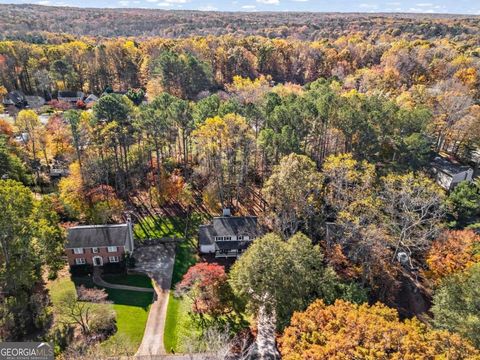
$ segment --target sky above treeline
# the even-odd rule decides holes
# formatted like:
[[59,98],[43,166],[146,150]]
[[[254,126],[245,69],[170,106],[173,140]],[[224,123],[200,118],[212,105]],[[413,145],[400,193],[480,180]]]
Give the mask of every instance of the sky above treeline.
[[385,1],[377,0],[40,0],[36,1],[14,0],[0,0],[1,4],[13,3],[17,4],[24,3],[29,3],[43,5],[55,5],[60,6],[122,8],[130,7],[135,8],[144,8],[190,10],[219,11],[298,11],[321,12],[394,12],[472,14],[480,15],[480,0],[389,0]]

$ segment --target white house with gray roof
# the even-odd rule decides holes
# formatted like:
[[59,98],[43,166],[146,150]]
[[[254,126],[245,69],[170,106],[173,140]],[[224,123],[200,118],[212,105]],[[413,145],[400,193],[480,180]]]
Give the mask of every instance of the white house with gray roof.
[[222,216],[214,217],[211,223],[206,225],[199,226],[199,249],[201,254],[215,254],[215,257],[238,257],[245,251],[255,238],[257,238],[260,234],[257,222],[257,217],[251,216],[230,216],[230,209],[224,209]]
[[438,156],[434,160],[431,164],[433,173],[434,173],[437,183],[446,190],[451,190],[462,181],[472,181],[474,170],[469,166],[459,164],[451,161],[445,158]]

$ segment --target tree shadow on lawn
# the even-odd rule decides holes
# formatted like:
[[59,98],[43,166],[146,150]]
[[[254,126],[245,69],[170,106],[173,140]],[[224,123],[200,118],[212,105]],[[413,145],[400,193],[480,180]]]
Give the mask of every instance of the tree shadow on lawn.
[[172,277],[172,288],[174,288],[177,283],[181,281],[183,276],[188,270],[191,266],[197,263],[199,259],[196,250],[189,241],[184,241],[177,244],[176,249],[176,253],[173,272]]
[[[105,289],[108,294],[108,300],[112,301],[116,305],[124,305],[138,307],[142,308],[146,311],[153,301],[153,293],[132,291],[128,290],[114,289],[105,288]],[[72,281],[73,281],[76,287],[82,285],[88,288],[101,288],[93,283],[92,277],[72,277]]]

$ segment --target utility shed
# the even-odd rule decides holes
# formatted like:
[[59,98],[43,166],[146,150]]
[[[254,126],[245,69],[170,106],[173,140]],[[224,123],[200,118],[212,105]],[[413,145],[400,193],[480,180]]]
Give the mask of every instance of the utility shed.
[[474,170],[469,166],[460,164],[443,157],[437,156],[431,164],[433,174],[435,175],[436,181],[438,184],[448,191],[451,190],[462,181],[472,181],[473,175]]

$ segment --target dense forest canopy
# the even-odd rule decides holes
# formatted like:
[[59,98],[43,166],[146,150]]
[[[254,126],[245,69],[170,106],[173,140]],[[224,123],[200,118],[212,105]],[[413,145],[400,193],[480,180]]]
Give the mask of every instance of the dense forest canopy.
[[[283,13],[217,13],[128,9],[80,9],[27,5],[0,5],[0,96],[5,102],[0,108],[0,207],[9,216],[0,218],[0,338],[21,340],[33,333],[45,334],[48,339],[64,338],[57,352],[75,351],[76,360],[88,353],[81,343],[101,341],[115,331],[115,316],[106,300],[107,294],[86,288],[71,289],[52,313],[43,278],[54,278],[64,264],[60,256],[66,238],[61,225],[118,223],[134,217],[139,242],[170,220],[175,231],[167,235],[187,238],[177,249],[176,295],[191,321],[187,332],[199,333],[204,341],[216,330],[248,340],[255,333],[273,343],[281,332],[279,352],[288,359],[348,358],[353,352],[359,359],[379,357],[390,359],[428,355],[460,359],[478,359],[479,336],[478,291],[480,248],[480,181],[470,177],[480,169],[480,17],[449,16]],[[230,207],[235,215],[257,215],[261,234],[231,268],[201,262],[197,252],[197,227],[223,210]],[[431,165],[442,160],[455,168],[469,169],[470,179],[442,189]],[[109,316],[106,329],[91,322],[67,317],[71,309],[88,308],[97,301]],[[78,343],[61,333],[76,330]],[[340,326],[341,332],[324,331],[333,324]],[[58,315],[70,321],[59,328]],[[372,340],[363,342],[364,326]],[[325,342],[311,332],[325,334]],[[361,321],[345,321],[352,316]]]
[[269,12],[233,13],[189,11],[170,11],[150,9],[93,9],[44,6],[43,5],[0,5],[0,28],[4,39],[21,39],[36,42],[45,42],[47,37],[43,32],[72,34],[78,36],[96,36],[106,37],[133,36],[142,38],[157,36],[172,38],[212,35],[216,36],[228,34],[243,36],[256,35],[272,38],[285,38],[290,37],[303,40],[320,40],[326,38],[333,39],[356,32],[363,32],[370,36],[376,36],[386,33],[411,38],[429,39],[440,37],[459,39],[479,34],[480,22],[479,16],[395,14],[357,14]]

